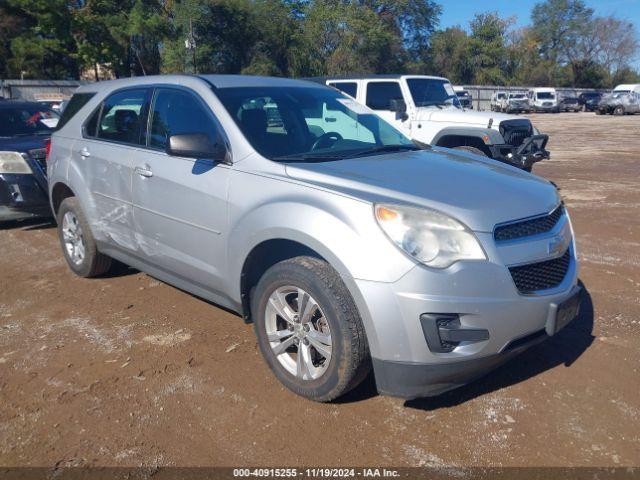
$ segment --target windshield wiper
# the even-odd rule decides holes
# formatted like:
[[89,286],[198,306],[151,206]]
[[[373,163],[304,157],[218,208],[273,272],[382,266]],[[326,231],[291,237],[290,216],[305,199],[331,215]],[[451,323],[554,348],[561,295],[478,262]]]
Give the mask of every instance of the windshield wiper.
[[392,145],[385,145],[373,147],[368,149],[357,152],[344,157],[345,158],[355,158],[363,156],[372,155],[378,153],[390,152],[407,151],[416,151],[421,149],[415,145],[401,144],[394,144]]

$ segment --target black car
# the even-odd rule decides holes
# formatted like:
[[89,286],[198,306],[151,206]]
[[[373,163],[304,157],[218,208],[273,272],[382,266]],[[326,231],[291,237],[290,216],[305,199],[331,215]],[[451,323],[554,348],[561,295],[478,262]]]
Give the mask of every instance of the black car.
[[560,99],[559,109],[560,111],[569,112],[577,112],[582,110],[582,106],[581,106],[577,97],[569,96],[565,96]]
[[60,119],[56,112],[38,102],[2,101],[0,105],[0,222],[37,217],[48,217],[52,215],[48,200],[46,171],[46,150],[50,137]]
[[602,97],[602,93],[598,92],[584,92],[579,95],[578,99],[579,103],[582,107],[583,111],[595,111],[598,105],[598,104]]
[[473,109],[473,98],[470,93],[465,90],[461,90],[455,92],[461,105],[464,109]]

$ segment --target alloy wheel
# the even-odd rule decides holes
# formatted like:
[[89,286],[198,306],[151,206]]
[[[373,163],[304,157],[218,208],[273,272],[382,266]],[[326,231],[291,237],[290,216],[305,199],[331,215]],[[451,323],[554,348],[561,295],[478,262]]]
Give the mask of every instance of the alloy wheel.
[[271,348],[278,361],[289,373],[302,380],[314,380],[320,378],[326,371],[331,360],[332,352],[332,338],[329,324],[316,300],[303,289],[292,286],[285,286],[276,289],[269,297],[266,308],[265,317],[265,327],[268,341]]
[[63,238],[66,254],[73,264],[80,265],[83,261],[85,257],[85,245],[82,228],[75,214],[71,211],[67,211],[63,216],[62,225],[62,230]]

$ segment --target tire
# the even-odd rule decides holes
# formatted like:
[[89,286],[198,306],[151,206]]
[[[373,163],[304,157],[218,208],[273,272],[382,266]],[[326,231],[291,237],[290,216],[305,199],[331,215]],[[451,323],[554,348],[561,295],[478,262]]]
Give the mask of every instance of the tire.
[[487,157],[486,153],[479,149],[475,147],[469,146],[456,146],[458,147],[454,147],[454,149],[459,150],[467,151],[467,152],[475,154],[480,156]]
[[[268,269],[261,278],[251,296],[252,317],[259,347],[266,362],[280,382],[291,391],[310,400],[326,402],[336,399],[356,387],[369,373],[371,366],[368,343],[360,316],[352,298],[337,272],[323,260],[308,256],[300,256],[280,262]],[[299,290],[304,292],[302,301],[312,309],[305,319],[299,311]],[[327,355],[321,351],[329,352],[329,360],[327,365]],[[298,356],[301,349],[305,354]],[[328,333],[330,343],[326,343]],[[310,360],[297,361],[305,358]]]
[[619,105],[615,107],[612,113],[614,114],[612,115],[620,116],[625,114],[625,110],[623,106],[621,105]]
[[76,197],[68,197],[61,204],[57,215],[58,225],[57,230],[63,254],[70,268],[76,275],[87,278],[102,275],[110,269],[112,262],[111,258],[99,252],[85,216]]

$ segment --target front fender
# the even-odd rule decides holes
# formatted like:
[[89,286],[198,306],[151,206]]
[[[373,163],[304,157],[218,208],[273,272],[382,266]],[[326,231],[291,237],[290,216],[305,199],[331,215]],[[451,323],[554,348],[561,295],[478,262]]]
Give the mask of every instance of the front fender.
[[[434,145],[438,145],[439,140],[448,136],[457,136],[477,138],[485,144],[489,145],[504,144],[505,142],[501,134],[497,131],[490,128],[468,127],[447,127],[438,132],[431,143]],[[484,137],[488,137],[487,141]]]
[[246,214],[236,219],[231,226],[229,234],[229,269],[233,276],[234,294],[239,296],[240,278],[244,261],[254,248],[265,241],[279,239],[295,241],[315,251],[329,262],[343,277],[383,282],[392,282],[398,279],[416,264],[399,251],[384,234],[375,222],[372,205],[337,195],[325,194],[329,198],[323,203],[316,198],[304,203],[300,198],[285,198],[246,210]]
[[[372,354],[378,353],[380,344],[368,305],[355,279],[365,279],[382,282],[393,282],[400,278],[414,267],[415,263],[399,251],[387,238],[374,221],[372,205],[340,196],[324,193],[324,201],[303,202],[299,199],[286,198],[253,208],[234,222],[229,234],[229,266],[231,295],[239,304],[241,300],[241,274],[245,259],[255,247],[268,240],[281,239],[297,242],[313,250],[327,261],[339,274],[354,300],[364,324]],[[307,189],[312,197],[315,190]]]

